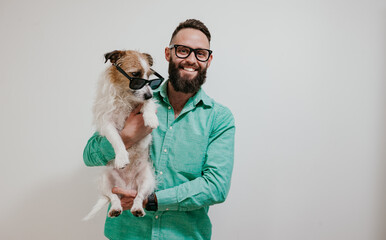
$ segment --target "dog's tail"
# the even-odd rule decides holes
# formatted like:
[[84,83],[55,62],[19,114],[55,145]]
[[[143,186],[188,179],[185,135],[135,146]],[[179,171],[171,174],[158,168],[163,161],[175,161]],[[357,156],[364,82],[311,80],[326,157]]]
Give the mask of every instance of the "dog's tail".
[[98,211],[102,209],[103,207],[109,203],[109,199],[107,197],[103,196],[101,196],[98,200],[96,204],[94,205],[92,209],[87,216],[86,216],[81,220],[86,221],[94,217]]

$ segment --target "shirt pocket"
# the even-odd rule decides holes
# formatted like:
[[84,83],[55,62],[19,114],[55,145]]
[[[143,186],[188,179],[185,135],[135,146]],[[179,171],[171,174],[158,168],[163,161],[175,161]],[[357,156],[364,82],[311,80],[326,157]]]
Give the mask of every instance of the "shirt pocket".
[[206,136],[194,134],[190,133],[190,134],[182,136],[176,138],[175,146],[173,150],[174,152],[174,157],[171,163],[172,168],[181,173],[187,173],[191,174],[196,177],[201,176],[202,169],[205,159],[206,152],[207,148],[208,139]]

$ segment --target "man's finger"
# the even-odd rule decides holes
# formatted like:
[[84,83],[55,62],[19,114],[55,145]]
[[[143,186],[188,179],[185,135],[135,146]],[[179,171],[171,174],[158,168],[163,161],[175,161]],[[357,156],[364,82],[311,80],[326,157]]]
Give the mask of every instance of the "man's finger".
[[143,104],[139,104],[136,108],[134,108],[130,114],[131,114],[135,115],[140,113],[141,107],[142,109]]
[[137,192],[134,190],[128,190],[117,187],[115,187],[112,189],[112,193],[117,194],[124,195],[122,196],[132,197],[136,196]]

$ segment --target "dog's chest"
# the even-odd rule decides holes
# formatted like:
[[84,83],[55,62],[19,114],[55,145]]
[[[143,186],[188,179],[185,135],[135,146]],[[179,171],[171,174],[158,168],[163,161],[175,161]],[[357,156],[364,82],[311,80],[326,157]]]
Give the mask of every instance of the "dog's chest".
[[132,108],[127,106],[118,106],[114,112],[114,113],[112,116],[112,120],[115,124],[115,126],[118,130],[122,130],[123,129],[126,118],[127,118],[132,110]]

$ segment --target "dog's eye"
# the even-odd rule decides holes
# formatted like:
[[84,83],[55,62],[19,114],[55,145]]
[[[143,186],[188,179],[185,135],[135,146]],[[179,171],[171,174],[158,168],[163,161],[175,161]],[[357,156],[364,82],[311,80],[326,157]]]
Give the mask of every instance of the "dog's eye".
[[133,77],[139,77],[140,76],[140,72],[132,72]]

